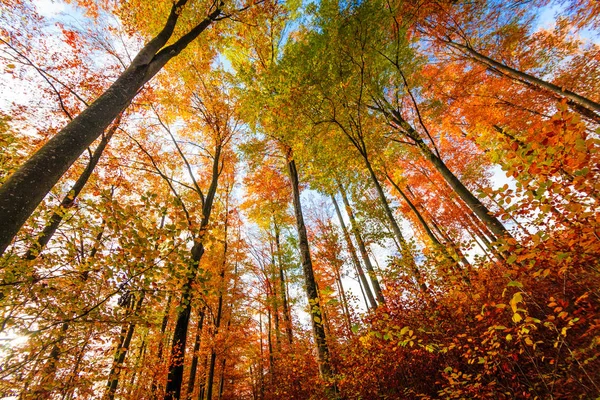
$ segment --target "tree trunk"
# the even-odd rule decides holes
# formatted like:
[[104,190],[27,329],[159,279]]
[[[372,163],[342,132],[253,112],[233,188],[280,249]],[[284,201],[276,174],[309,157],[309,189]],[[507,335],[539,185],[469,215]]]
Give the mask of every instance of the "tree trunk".
[[145,355],[147,344],[147,331],[142,341],[142,345],[141,345],[137,356],[134,365],[134,369],[128,385],[128,395],[127,393],[128,398],[132,398],[132,394],[136,391],[136,380],[138,372],[140,368],[140,364]]
[[356,254],[356,250],[353,244],[344,222],[340,209],[334,195],[331,195],[332,200],[348,249],[349,254],[350,253],[352,261],[359,278],[361,284],[364,289],[364,293],[368,299],[367,308],[377,308],[377,303],[369,286],[365,275],[361,265]]
[[401,196],[411,209],[419,221],[419,222],[426,233],[435,249],[439,250],[442,254],[451,264],[456,266],[460,268],[458,265],[458,261],[452,258],[443,244],[438,240],[429,227],[429,226],[417,208],[396,183],[387,173],[386,175],[388,180]]
[[340,296],[340,302],[342,306],[343,313],[345,317],[347,324],[347,329],[350,334],[352,326],[350,314],[347,300],[342,282],[340,270],[339,266],[335,266],[335,272],[334,270],[336,283],[338,287],[338,292]]
[[[113,365],[109,374],[109,380],[107,384],[107,391],[104,398],[110,400],[114,399],[118,386],[120,373],[135,329],[136,323],[130,323],[126,333],[122,331],[119,344],[116,350],[114,358]],[[145,295],[146,294],[142,291],[134,310],[134,316],[140,311]]]
[[454,174],[449,169],[443,161],[436,154],[435,155],[410,124],[405,121],[398,111],[392,110],[394,121],[404,132],[410,139],[414,140],[424,157],[430,161],[454,191],[485,225],[492,232],[499,238],[513,238],[510,234],[499,220],[493,216],[484,204],[470,192]]
[[[502,74],[509,77],[514,80],[536,88],[543,91],[547,91],[576,104],[588,110],[596,113],[600,111],[600,103],[595,102],[585,97],[561,87],[505,65],[476,51],[472,47],[451,41],[443,41],[450,46],[468,55],[473,59]],[[600,121],[600,116],[594,114],[596,122]]]
[[[172,298],[172,294],[169,294],[166,302],[166,306],[165,310],[161,324],[160,339],[158,345],[157,357],[156,358],[158,363],[162,364],[163,355],[165,338],[165,334],[168,323]],[[158,388],[157,377],[155,374],[152,379],[151,387],[151,391],[152,395],[151,398],[155,400],[159,397]]]
[[[354,216],[346,191],[339,181],[338,183],[338,187],[344,203],[351,225],[351,229],[358,244],[359,250],[375,293],[378,301],[383,304],[385,300],[383,297],[381,288],[373,267],[367,251],[366,246],[362,238],[358,224]],[[365,289],[367,296],[369,295],[370,288],[366,284]]]
[[205,308],[203,307],[199,313],[195,340],[194,345],[192,360],[188,382],[187,393],[187,398],[191,399],[193,395],[195,384],[197,377],[197,371],[199,351],[200,351],[201,339],[205,314]]
[[[275,256],[272,242],[270,243],[271,257],[271,261],[269,274],[273,282],[272,287],[272,297],[271,302],[273,306],[273,312],[275,328],[276,347],[278,352],[282,351],[281,350],[280,330],[279,311],[279,301],[277,291],[277,282],[279,279],[274,275],[278,272],[276,270],[277,266],[275,264]],[[278,286],[281,287],[281,285]]]
[[91,176],[107,145],[119,126],[121,116],[119,115],[110,128],[103,137],[91,156],[85,169],[73,185],[67,194],[62,200],[56,211],[54,211],[47,224],[31,246],[27,251],[24,257],[27,260],[31,260],[36,259],[43,250],[58,228],[64,217],[64,212],[67,208],[71,207]]
[[291,314],[289,308],[287,296],[286,286],[286,282],[284,274],[284,269],[281,251],[280,242],[280,233],[278,225],[274,221],[275,239],[278,262],[279,277],[282,300],[284,318],[284,322],[289,344],[291,345],[293,341]]
[[224,387],[225,367],[226,363],[226,359],[224,357],[221,362],[221,370],[219,387],[218,400],[221,400],[223,395]]
[[31,395],[24,394],[22,398],[25,399],[34,399],[49,398],[54,388],[56,377],[57,364],[61,353],[60,346],[64,340],[69,327],[69,324],[65,322],[61,325],[61,329],[58,335],[56,342],[52,347],[47,361],[42,369],[39,383],[31,391]]
[[311,320],[317,351],[319,371],[324,380],[330,380],[333,376],[333,371],[330,363],[329,350],[326,340],[325,332],[323,324],[323,316],[319,300],[318,287],[315,278],[310,253],[306,228],[304,222],[300,199],[299,180],[295,162],[293,158],[291,149],[287,149],[287,166],[293,192],[293,199],[299,243],[299,247],[305,281],[305,285],[311,317]]
[[192,249],[191,271],[193,272],[182,289],[182,295],[178,307],[180,310],[177,315],[176,325],[174,330],[171,348],[171,356],[166,389],[165,400],[179,400],[181,395],[181,387],[183,380],[184,360],[187,341],[187,333],[191,310],[192,288],[200,260],[204,252],[204,246],[200,243],[196,242]]
[[108,126],[129,104],[145,83],[161,70],[164,65],[183,50],[211,24],[221,13],[220,5],[208,16],[171,45],[165,46],[174,32],[178,19],[187,0],[178,0],[172,7],[166,23],[160,33],[147,43],[136,56],[130,65],[104,93],[53,137],[15,172],[10,176],[0,188],[0,255],[4,252],[21,227],[46,195],[75,161],[101,134]]
[[[228,238],[228,214],[229,208],[227,202],[225,210],[226,214],[224,225],[224,238],[223,259],[219,276],[220,277],[218,302],[217,311],[214,323],[214,331],[213,336],[216,338],[219,332],[223,315],[223,300],[226,289],[227,283],[225,279],[225,275],[227,264]],[[211,400],[213,391],[214,377],[216,362],[216,350],[213,345],[211,351],[209,365],[207,374],[206,399]]]
[[378,180],[370,162],[366,156],[363,156],[364,160],[370,176],[378,194],[381,203],[384,209],[384,212],[392,228],[393,233],[397,241],[398,246],[403,258],[407,263],[407,265],[410,269],[413,276],[417,281],[419,287],[423,292],[427,292],[427,286],[424,281],[414,259],[412,252],[408,244],[404,238],[400,228],[394,216],[382,187]]
[[181,395],[181,387],[183,380],[184,361],[186,348],[188,328],[191,310],[192,288],[199,266],[200,261],[203,255],[205,250],[202,243],[203,237],[209,222],[214,200],[218,186],[218,179],[220,174],[221,144],[217,144],[216,146],[212,169],[211,183],[204,199],[202,211],[202,219],[198,230],[199,234],[194,240],[194,244],[191,250],[191,260],[188,280],[181,290],[181,298],[179,304],[179,310],[174,331],[171,349],[171,356],[166,389],[165,400],[179,400]]

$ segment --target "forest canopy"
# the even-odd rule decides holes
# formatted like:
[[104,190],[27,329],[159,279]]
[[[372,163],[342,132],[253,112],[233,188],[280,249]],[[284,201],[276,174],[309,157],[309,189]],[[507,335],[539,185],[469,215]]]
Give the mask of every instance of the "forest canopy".
[[600,397],[600,4],[595,0],[319,0],[0,0],[0,399],[219,399],[595,399]]

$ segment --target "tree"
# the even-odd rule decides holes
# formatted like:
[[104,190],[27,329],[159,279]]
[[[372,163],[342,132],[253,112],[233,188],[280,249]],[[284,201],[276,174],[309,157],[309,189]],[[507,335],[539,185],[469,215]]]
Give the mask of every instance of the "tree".
[[166,45],[174,32],[182,11],[189,0],[180,0],[173,4],[162,30],[146,44],[133,60],[131,64],[113,84],[103,94],[40,149],[4,182],[0,189],[0,220],[2,220],[2,234],[0,238],[0,253],[4,252],[14,236],[44,197],[73,163],[129,104],[143,85],[161,70],[167,62],[180,53],[207,28],[215,21],[221,18],[223,4],[219,3],[211,6],[207,17],[200,21],[172,44]]

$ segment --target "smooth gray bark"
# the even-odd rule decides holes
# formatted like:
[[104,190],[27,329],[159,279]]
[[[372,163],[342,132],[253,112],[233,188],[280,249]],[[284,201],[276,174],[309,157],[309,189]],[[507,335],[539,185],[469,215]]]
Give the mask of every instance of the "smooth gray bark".
[[146,44],[136,56],[130,65],[104,93],[53,137],[15,172],[10,176],[0,188],[0,255],[4,252],[16,234],[46,195],[75,161],[102,133],[108,126],[129,104],[145,83],[161,70],[168,61],[176,56],[217,19],[221,13],[221,4],[204,19],[171,45],[166,46],[174,31],[182,9],[189,0],[180,0],[173,4],[168,18],[161,32]]

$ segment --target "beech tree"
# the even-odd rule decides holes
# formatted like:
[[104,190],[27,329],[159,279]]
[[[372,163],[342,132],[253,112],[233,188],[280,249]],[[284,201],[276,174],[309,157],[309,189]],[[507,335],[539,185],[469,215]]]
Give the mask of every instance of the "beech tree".
[[588,0],[480,1],[374,1],[361,2],[274,0],[255,2],[57,0],[52,2],[0,1],[0,81],[6,89],[0,96],[0,218],[2,254],[0,258],[0,397],[31,399],[327,399],[598,398],[600,391],[598,264],[600,258],[598,96],[597,4]]

